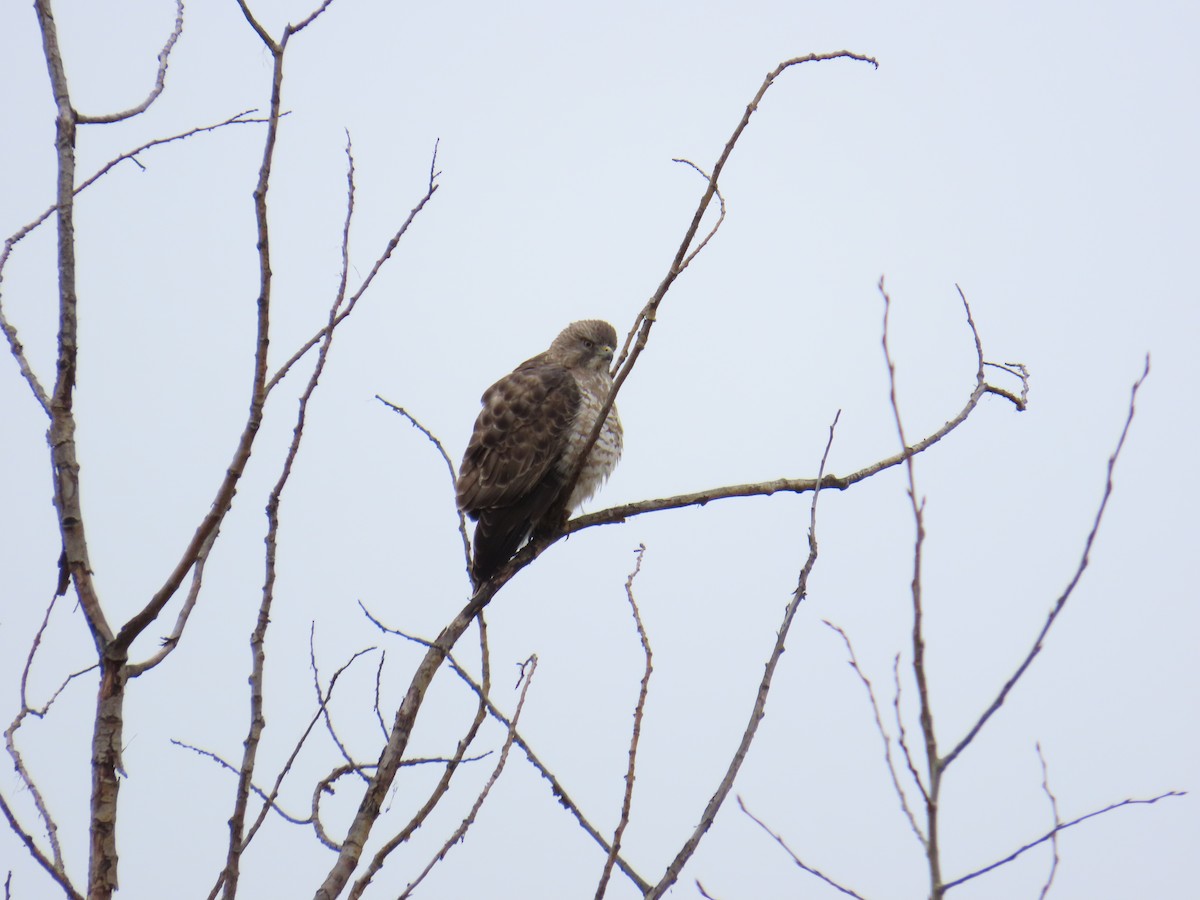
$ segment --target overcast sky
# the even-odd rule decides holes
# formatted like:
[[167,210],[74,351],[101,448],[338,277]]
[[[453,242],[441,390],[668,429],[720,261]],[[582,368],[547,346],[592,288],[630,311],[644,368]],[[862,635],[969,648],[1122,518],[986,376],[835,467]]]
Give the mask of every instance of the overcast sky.
[[[336,341],[283,510],[278,591],[268,642],[267,723],[260,780],[268,783],[311,714],[310,626],[323,675],[368,645],[385,650],[383,701],[390,718],[419,655],[362,618],[359,602],[394,627],[431,638],[459,610],[467,590],[450,480],[433,447],[374,396],[409,408],[460,458],[483,390],[577,318],[607,318],[623,335],[666,271],[705,185],[677,156],[710,168],[766,72],[788,57],[843,48],[878,58],[880,69],[844,60],[804,65],[781,76],[753,118],[720,181],[729,209],[724,227],[667,296],[647,350],[620,394],[626,456],[590,509],[728,484],[814,475],[835,412],[842,411],[828,469],[842,475],[897,451],[880,343],[880,276],[888,280],[900,404],[911,438],[933,431],[960,409],[974,382],[975,354],[955,285],[968,296],[989,361],[1026,363],[1033,379],[1028,412],[989,396],[959,430],[917,460],[917,490],[927,503],[924,587],[930,679],[940,741],[953,746],[1022,658],[1077,565],[1145,354],[1153,360],[1088,571],[1030,673],[946,778],[943,870],[950,879],[1005,856],[1053,823],[1034,743],[1040,742],[1064,820],[1124,799],[1200,787],[1197,414],[1200,11],[1195,3],[701,2],[363,4],[341,0],[288,47],[283,123],[271,192],[274,365],[321,326],[338,281],[348,130],[358,169],[351,280],[361,279],[425,188],[436,140],[440,189]],[[648,548],[635,590],[655,654],[626,858],[653,882],[691,832],[733,752],[804,555],[809,497],[776,495],[648,516],[574,535],[512,581],[488,610],[496,703],[511,711],[517,662],[539,655],[521,731],[602,831],[615,827],[643,657],[623,589],[639,543]],[[97,585],[111,621],[139,609],[178,559],[227,466],[249,398],[257,272],[251,192],[261,157],[262,125],[238,125],[150,152],[91,187],[77,203],[81,348],[77,400],[83,500]],[[912,520],[898,468],[820,500],[818,561],[736,793],[807,862],[873,900],[927,896],[922,853],[896,802],[864,692],[825,618],[845,628],[888,711],[893,655],[900,653],[907,728],[917,731],[911,673]],[[248,641],[262,586],[263,507],[282,460],[307,368],[277,391],[181,649],[129,689],[120,835],[122,898],[205,897],[222,863],[234,778],[171,738],[237,759],[247,724]],[[421,888],[421,897],[592,897],[604,858],[516,750],[475,827]],[[42,414],[6,352],[0,370],[0,722],[16,711],[19,672],[55,581],[58,548]],[[80,178],[139,143],[267,105],[272,61],[231,0],[191,4],[160,101],[137,120],[79,129]],[[1196,897],[1200,812],[1192,796],[1114,811],[1063,834],[1052,898]],[[0,8],[0,233],[12,234],[52,202],[54,110],[31,3]],[[143,99],[175,12],[168,1],[59,2],[54,5],[76,108],[96,115]],[[839,896],[793,864],[730,800],[671,896],[742,900]],[[84,882],[93,677],[79,679],[19,738],[57,820],[72,874]],[[18,246],[3,273],[0,299],[44,384],[55,375],[54,232],[48,224]],[[244,897],[309,897],[334,859],[309,833],[272,818],[245,860]],[[379,876],[376,897],[397,896],[462,818],[494,763],[492,756],[464,772],[445,805]],[[29,683],[37,703],[95,656],[80,611],[65,602],[56,610]],[[442,672],[409,748],[414,756],[448,755],[474,712],[470,693]],[[377,651],[345,674],[336,716],[354,755],[373,762],[381,745],[372,711]],[[1037,897],[1051,864],[1047,847],[952,892],[961,899]],[[55,895],[21,844],[4,832],[0,860],[19,899]],[[430,767],[402,772],[378,837],[401,826],[437,777]],[[305,753],[283,805],[304,814],[313,782],[340,761],[326,739]],[[339,836],[361,793],[348,778],[325,804],[327,827]],[[253,4],[271,34],[310,11],[302,2]],[[0,787],[31,822],[31,803],[7,765]],[[144,657],[174,621],[175,605],[134,649]],[[489,723],[480,750],[498,748],[504,732]],[[608,897],[638,896],[615,874]],[[472,633],[458,652],[478,669]]]

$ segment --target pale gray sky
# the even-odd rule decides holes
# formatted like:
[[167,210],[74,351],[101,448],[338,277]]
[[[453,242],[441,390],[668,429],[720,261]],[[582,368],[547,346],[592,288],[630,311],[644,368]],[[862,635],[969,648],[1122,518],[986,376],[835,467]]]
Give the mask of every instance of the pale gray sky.
[[[385,702],[394,708],[417,656],[361,618],[358,600],[394,626],[431,637],[460,607],[466,592],[450,482],[429,444],[372,397],[406,406],[461,455],[484,388],[579,317],[606,317],[623,333],[666,271],[704,185],[676,156],[710,168],[764,74],[786,57],[844,48],[877,57],[880,69],[841,60],[791,69],[765,97],[720,181],[729,211],[724,228],[668,295],[648,349],[620,395],[627,453],[593,508],[723,484],[813,475],[835,411],[843,412],[828,467],[840,475],[896,451],[879,336],[881,274],[894,300],[892,344],[908,434],[928,433],[958,411],[973,383],[974,354],[954,284],[969,296],[989,360],[1027,363],[1033,387],[1025,414],[995,396],[917,464],[918,491],[928,500],[925,586],[930,676],[942,742],[953,745],[1024,654],[1078,561],[1144,354],[1154,358],[1090,568],[1039,659],[947,781],[943,799],[944,871],[952,878],[1012,852],[1052,822],[1034,744],[1040,740],[1064,819],[1123,799],[1197,788],[1200,611],[1195,580],[1197,286],[1200,131],[1196,4],[707,2],[363,4],[339,0],[289,47],[282,132],[272,193],[275,363],[321,325],[336,284],[345,193],[345,130],[353,136],[359,192],[351,258],[359,278],[423,191],[436,138],[442,187],[337,340],[284,508],[278,594],[270,635],[264,777],[281,762],[312,710],[307,641],[312,622],[323,673],[366,645],[386,647]],[[516,661],[540,655],[521,730],[602,830],[615,826],[642,658],[622,587],[640,542],[648,547],[636,591],[656,656],[626,857],[653,879],[691,831],[734,749],[803,555],[808,499],[777,495],[649,516],[577,535],[518,576],[488,610],[497,702],[511,710]],[[97,581],[112,620],[137,610],[173,566],[224,472],[248,398],[257,274],[250,193],[261,154],[261,126],[243,125],[154,151],[87,190],[78,203],[81,349],[77,405],[84,502]],[[899,470],[821,499],[819,559],[737,791],[806,861],[875,900],[926,896],[923,858],[890,787],[869,709],[828,618],[845,628],[886,703],[894,653],[910,660],[912,526]],[[173,737],[236,758],[246,727],[247,640],[262,584],[263,506],[289,438],[299,380],[280,389],[206,577],[206,590],[179,652],[130,689],[120,835],[122,898],[205,897],[222,861],[233,778],[170,742]],[[476,826],[420,890],[427,898],[591,897],[604,858],[516,751]],[[42,416],[7,352],[0,364],[0,722],[16,711],[16,679],[55,579],[58,550]],[[147,140],[267,104],[271,61],[232,2],[191,4],[159,103],[126,125],[80,128],[80,174]],[[1193,796],[1114,812],[1063,834],[1053,897],[1195,897],[1200,817]],[[52,202],[54,112],[31,3],[0,9],[0,232],[9,235]],[[126,108],[144,97],[175,12],[170,2],[54,5],[77,108],[90,114]],[[671,896],[696,898],[695,878],[720,900],[837,896],[793,865],[730,801]],[[58,819],[72,873],[83,880],[92,682],[82,679],[21,740]],[[20,245],[5,268],[1,299],[44,383],[54,376],[53,232],[45,226]],[[333,858],[308,835],[273,818],[245,861],[244,897],[309,897]],[[396,896],[468,810],[492,760],[462,774],[458,791],[379,878],[378,897]],[[93,653],[80,613],[58,608],[30,684],[42,699]],[[447,754],[473,713],[470,695],[443,672],[410,752]],[[338,719],[356,754],[375,759],[374,655],[346,674]],[[1045,847],[952,893],[960,899],[1037,897],[1050,863]],[[14,870],[14,897],[54,896],[22,846],[0,834],[0,871]],[[303,813],[312,781],[338,763],[323,744],[306,753],[284,805]],[[436,774],[404,772],[388,822],[403,822]],[[272,34],[310,10],[303,2],[253,4]],[[335,835],[360,795],[348,779],[324,808]],[[0,787],[31,813],[8,766]],[[174,609],[135,649],[148,653]],[[609,898],[637,895],[617,874]]]

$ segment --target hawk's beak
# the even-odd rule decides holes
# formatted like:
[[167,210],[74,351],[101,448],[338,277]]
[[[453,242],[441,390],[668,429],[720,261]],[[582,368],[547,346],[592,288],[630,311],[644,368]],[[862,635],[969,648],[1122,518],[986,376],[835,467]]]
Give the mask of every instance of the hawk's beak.
[[608,345],[603,345],[599,348],[600,356],[604,359],[611,362],[614,356],[615,348]]

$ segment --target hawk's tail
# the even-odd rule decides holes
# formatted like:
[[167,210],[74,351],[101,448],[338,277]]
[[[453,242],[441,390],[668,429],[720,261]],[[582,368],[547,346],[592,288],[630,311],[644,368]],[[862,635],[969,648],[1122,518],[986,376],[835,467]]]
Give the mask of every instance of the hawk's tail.
[[474,547],[471,574],[477,585],[491,577],[512,558],[540,524],[549,521],[546,516],[556,510],[562,510],[564,500],[561,477],[550,475],[515,505],[478,510],[474,538]]
[[514,517],[512,509],[502,509],[481,510],[474,534],[474,548],[471,572],[476,584],[482,583],[496,573],[517,551],[528,537],[532,529],[528,516]]

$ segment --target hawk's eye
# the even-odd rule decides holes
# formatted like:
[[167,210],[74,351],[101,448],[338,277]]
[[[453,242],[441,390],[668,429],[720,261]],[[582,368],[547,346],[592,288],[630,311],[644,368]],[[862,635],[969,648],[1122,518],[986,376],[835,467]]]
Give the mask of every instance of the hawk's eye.
[[590,350],[594,347],[594,342],[586,338],[582,340],[584,347]]

